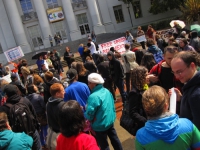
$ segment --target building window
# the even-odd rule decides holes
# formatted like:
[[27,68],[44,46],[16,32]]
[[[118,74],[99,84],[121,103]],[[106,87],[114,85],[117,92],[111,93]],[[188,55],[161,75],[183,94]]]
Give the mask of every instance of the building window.
[[121,5],[119,6],[114,6],[113,8],[116,21],[118,23],[124,22],[124,19],[122,10],[122,6]]
[[20,0],[21,7],[24,14],[26,14],[33,11],[33,9],[32,5],[31,0]]
[[32,41],[32,44],[34,48],[38,47],[43,46],[43,41],[41,35],[40,30],[38,25],[33,26],[29,27],[28,28],[29,34]]
[[141,8],[140,1],[134,1],[133,3],[133,7],[135,18],[141,18],[142,16]]
[[61,36],[59,37],[63,40],[67,39],[67,37],[66,30],[65,30],[63,25],[63,21],[58,21],[60,22],[56,22],[52,23],[55,34]]
[[52,9],[58,7],[58,3],[57,0],[46,0],[47,4],[49,9]]
[[82,14],[80,14],[75,17],[77,17],[77,21],[82,35],[84,35],[90,33],[90,30],[88,22],[86,13]]

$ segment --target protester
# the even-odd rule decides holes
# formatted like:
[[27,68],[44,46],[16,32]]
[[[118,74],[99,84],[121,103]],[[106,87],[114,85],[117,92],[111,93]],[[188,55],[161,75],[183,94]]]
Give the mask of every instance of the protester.
[[88,85],[91,91],[91,93],[88,99],[88,101],[85,116],[91,123],[92,128],[95,132],[95,136],[98,144],[99,145],[101,150],[108,150],[109,148],[107,137],[108,136],[114,149],[117,150],[122,150],[122,146],[119,140],[115,129],[113,125],[116,118],[116,116],[114,104],[114,100],[112,95],[107,89],[103,87],[104,80],[103,79],[100,74],[95,73],[91,73],[88,77]]
[[20,95],[25,96],[26,94],[26,89],[21,81],[19,80],[18,79],[16,74],[12,73],[11,76],[11,78],[12,82],[10,84],[16,85],[20,91],[21,92]]
[[133,48],[133,43],[134,39],[131,33],[127,30],[125,33],[125,37],[127,42],[128,42],[129,45],[130,43],[130,47]]
[[197,72],[197,62],[196,58],[194,54],[188,51],[183,51],[185,52],[180,52],[176,55],[174,57],[171,62],[171,67],[173,72],[175,76],[180,82],[184,84],[183,88],[181,89],[183,90],[182,95],[179,90],[175,88],[175,89],[177,96],[177,101],[181,101],[180,112],[180,118],[186,118],[192,121],[197,127],[200,131],[200,116],[199,111],[200,101],[198,100],[200,95],[200,85],[199,87],[200,82],[199,77],[200,79],[200,72]]
[[124,70],[122,65],[119,60],[117,60],[114,56],[113,52],[111,51],[110,50],[107,54],[107,55],[109,62],[109,66],[110,74],[113,80],[115,85],[117,86],[120,92],[122,99],[122,100],[124,104],[127,98],[127,94],[124,90]]
[[73,100],[71,100],[67,102],[61,107],[61,109],[59,113],[59,119],[58,117],[61,134],[58,136],[57,141],[57,145],[56,150],[64,150],[62,149],[69,150],[80,150],[78,149],[85,150],[99,150],[99,148],[94,137],[88,134],[84,134],[83,130],[85,126],[85,120],[81,107],[79,103]]
[[78,72],[78,77],[77,81],[84,83],[87,85],[88,81],[87,80],[88,76],[90,73],[84,66],[82,62],[77,62],[76,66],[77,74]]
[[69,70],[71,67],[71,62],[72,64],[71,60],[72,54],[70,53],[70,49],[71,48],[67,47],[66,46],[65,51],[63,58],[67,63]]
[[179,118],[177,114],[174,114],[168,111],[169,103],[169,98],[165,90],[162,88],[158,86],[153,86],[146,91],[145,91],[142,97],[142,101],[144,109],[148,117],[148,120],[143,128],[138,131],[136,135],[136,141],[135,139],[136,149],[139,150],[156,150],[160,149],[165,150],[169,150],[173,149],[175,150],[192,149],[196,150],[200,149],[200,132],[192,122],[187,119],[183,118]]
[[136,62],[135,52],[130,51],[130,46],[129,44],[125,44],[125,51],[126,49],[125,53],[122,54],[122,59],[124,66],[125,71],[124,71],[126,75],[126,90],[128,94],[130,91],[131,85],[130,87],[131,79],[131,73],[134,68],[138,66],[138,64]]
[[85,62],[84,51],[84,45],[82,44],[80,44],[78,50],[79,53],[82,59],[83,63]]
[[191,46],[189,45],[187,39],[185,38],[181,39],[179,41],[179,51],[195,51],[195,49]]
[[[138,26],[137,37],[139,37],[145,35],[144,31],[142,30],[141,26]],[[145,47],[145,41],[144,41],[140,42],[140,43],[143,49],[147,49]]]
[[196,31],[192,31],[191,34],[190,45],[198,52],[200,52],[200,39],[199,41],[198,35]]
[[148,52],[146,52],[142,58],[141,63],[140,65],[146,67],[148,70],[148,72],[151,70],[154,65],[156,65],[156,62],[153,54]]
[[146,34],[148,38],[154,39],[154,35],[155,31],[152,26],[153,25],[148,25],[148,28]]
[[67,77],[67,81],[69,82],[69,86],[65,89],[64,101],[74,100],[78,101],[78,103],[82,106],[84,111],[85,111],[86,103],[87,105],[87,100],[90,94],[90,91],[87,85],[84,83],[78,81],[78,74],[76,70],[75,69],[72,69],[68,70],[66,75]]
[[88,38],[88,46],[87,44],[89,51],[90,49],[90,52],[95,63],[95,65],[97,60],[96,59],[96,54],[97,52],[95,44],[93,43],[91,38]]
[[95,35],[94,31],[92,31],[91,36],[93,42],[96,43],[96,33]]
[[58,122],[59,115],[59,111],[65,103],[63,100],[65,92],[63,87],[62,84],[58,83],[54,83],[50,88],[51,97],[48,100],[48,102],[46,106],[47,115],[48,125],[49,125],[48,129],[48,133],[46,142],[47,146],[50,150],[55,150],[56,148],[57,143],[56,141],[58,136],[60,132],[60,128]]
[[[86,59],[85,63],[84,64],[85,69],[86,69],[90,72],[88,73],[93,73],[97,72],[97,68],[94,62],[91,57],[87,56]],[[99,60],[100,59],[97,59],[97,63]]]
[[51,35],[49,35],[49,41],[52,48],[53,46],[53,39]]
[[8,116],[4,112],[0,112],[0,143],[0,149],[3,150],[25,150],[25,149],[27,150],[32,148],[33,141],[32,137],[29,136],[23,132],[21,133],[17,133],[13,132],[9,124],[8,120]]

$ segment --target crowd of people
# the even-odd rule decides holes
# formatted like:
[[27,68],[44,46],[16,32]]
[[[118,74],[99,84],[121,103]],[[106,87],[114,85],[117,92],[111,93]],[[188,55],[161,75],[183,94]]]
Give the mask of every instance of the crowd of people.
[[[200,149],[200,116],[198,111],[200,104],[199,98],[200,96],[200,74],[198,70],[200,66],[199,40],[194,31],[188,38],[179,29],[175,34],[168,33],[167,39],[162,39],[154,30],[150,24],[146,33],[139,26],[137,36],[147,35],[147,41],[140,42],[142,49],[137,48],[133,48],[134,39],[129,31],[126,32],[126,38],[128,43],[124,45],[125,53],[121,54],[111,47],[109,52],[105,54],[100,53],[96,44],[96,36],[93,32],[92,38],[89,37],[87,45],[80,44],[78,50],[83,62],[76,62],[73,55],[70,51],[70,48],[66,46],[63,58],[69,67],[66,73],[66,85],[61,81],[60,74],[63,70],[60,53],[55,50],[43,56],[39,56],[37,61],[38,71],[28,68],[28,62],[24,59],[20,60],[18,64],[10,62],[13,66],[12,70],[6,69],[0,64],[0,78],[10,74],[10,82],[2,78],[0,83],[1,95],[0,118],[0,144],[0,149],[31,149],[35,150],[46,149],[54,149],[61,150],[65,149],[74,150],[84,149],[97,150],[109,150],[109,145],[107,139],[108,136],[112,145],[115,150],[122,150],[123,148],[115,130],[114,125],[116,117],[115,103],[117,100],[115,92],[118,87],[122,100],[123,106],[128,102],[129,118],[134,121],[134,131],[136,150],[153,149]],[[171,88],[174,88],[177,96],[176,109],[176,114],[169,112],[169,97],[172,93]]]

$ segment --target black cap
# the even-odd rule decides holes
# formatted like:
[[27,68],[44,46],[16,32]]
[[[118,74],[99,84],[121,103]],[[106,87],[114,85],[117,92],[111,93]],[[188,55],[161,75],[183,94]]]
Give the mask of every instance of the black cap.
[[69,81],[73,80],[76,76],[77,75],[77,71],[74,69],[69,69],[66,74],[67,78],[67,81]]
[[5,86],[3,92],[8,96],[6,97],[10,97],[16,94],[18,94],[18,89],[16,85],[9,84]]
[[12,73],[10,78],[13,79],[15,79],[17,77],[15,73]]

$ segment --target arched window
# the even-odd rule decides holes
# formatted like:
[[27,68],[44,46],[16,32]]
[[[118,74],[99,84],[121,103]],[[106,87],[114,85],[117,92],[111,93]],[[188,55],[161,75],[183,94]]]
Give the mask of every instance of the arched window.
[[26,14],[33,11],[33,9],[32,5],[31,0],[20,0],[21,7],[24,14]]

